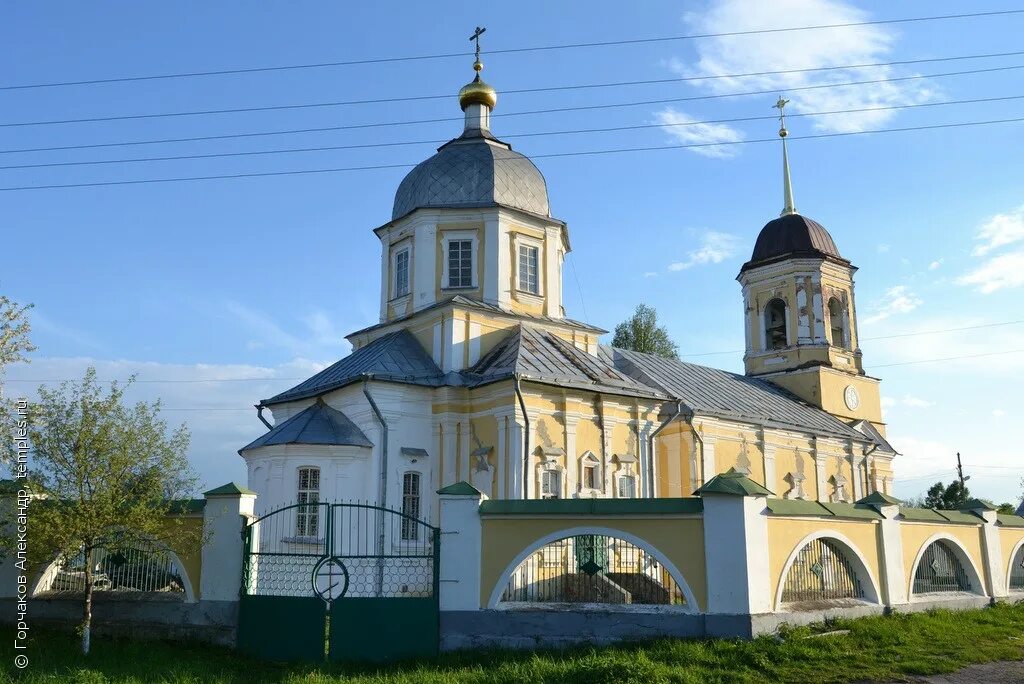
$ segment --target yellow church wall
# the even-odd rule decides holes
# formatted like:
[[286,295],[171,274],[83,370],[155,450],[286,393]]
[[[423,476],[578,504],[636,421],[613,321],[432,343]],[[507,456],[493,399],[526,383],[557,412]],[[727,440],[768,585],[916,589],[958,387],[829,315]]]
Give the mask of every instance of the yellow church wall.
[[908,597],[912,591],[915,561],[923,550],[928,540],[939,534],[951,537],[962,545],[982,580],[985,579],[980,523],[976,525],[963,524],[959,525],[908,522],[904,521],[900,526],[904,558],[904,567],[908,584]]
[[[784,478],[790,472],[797,473],[797,450],[791,447],[777,446],[775,450],[776,478],[776,489],[768,488],[782,498],[790,490],[790,485]],[[813,459],[808,451],[802,449],[801,453],[803,461],[803,491],[807,500],[814,500],[818,499],[815,464]]]
[[[476,222],[456,223],[438,224],[435,239],[435,271],[437,278],[435,289],[435,301],[440,301],[443,297],[453,294],[459,294],[472,298],[481,298],[485,263],[485,236],[480,223]],[[444,261],[447,257],[443,248],[444,234],[450,232],[464,232],[475,236],[476,242],[476,251],[474,257],[476,287],[451,289],[446,287],[447,283],[443,283]]]
[[481,554],[481,586],[480,605],[485,608],[492,593],[506,571],[519,554],[546,536],[576,528],[606,529],[613,537],[615,531],[621,531],[641,539],[662,554],[677,567],[697,601],[699,611],[706,608],[707,585],[704,552],[703,523],[701,517],[660,516],[655,518],[643,516],[616,517],[559,515],[537,516],[486,516],[482,517],[482,547],[487,552]]
[[1012,570],[1011,565],[1015,556],[1015,552],[1024,544],[1024,527],[1008,527],[1004,526],[999,528],[998,533],[1004,564],[1003,570],[1008,581]]
[[769,547],[768,552],[773,606],[778,610],[777,599],[780,587],[785,580],[783,573],[786,563],[792,555],[802,547],[801,542],[811,535],[817,533],[829,539],[829,532],[837,533],[847,540],[859,552],[871,574],[872,578],[860,578],[863,583],[873,582],[879,596],[884,598],[883,589],[877,584],[881,581],[878,529],[877,521],[855,521],[827,519],[776,517],[769,517],[767,521]]

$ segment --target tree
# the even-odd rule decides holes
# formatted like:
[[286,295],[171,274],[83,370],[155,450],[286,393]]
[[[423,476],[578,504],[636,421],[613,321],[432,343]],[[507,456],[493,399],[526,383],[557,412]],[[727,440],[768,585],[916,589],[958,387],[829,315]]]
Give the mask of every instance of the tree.
[[28,435],[33,459],[32,486],[39,498],[32,502],[29,532],[35,563],[74,558],[82,562],[85,585],[81,628],[82,652],[89,653],[96,553],[101,548],[113,551],[158,543],[180,551],[198,548],[203,534],[185,525],[181,516],[168,516],[176,498],[193,492],[197,482],[185,457],[190,437],[184,425],[172,431],[160,416],[160,402],[126,405],[123,395],[133,379],[124,386],[113,382],[105,391],[91,367],[80,382],[65,382],[57,388],[39,387],[39,401],[30,406]]
[[0,295],[0,373],[8,364],[26,361],[25,355],[35,350],[29,339],[31,327],[26,315],[32,305],[19,305],[4,295]]
[[631,317],[616,326],[612,343],[613,347],[640,352],[654,354],[665,358],[678,359],[677,346],[670,338],[667,331],[664,327],[658,326],[656,309],[640,303]]
[[1011,515],[1015,514],[1016,510],[1016,506],[1014,504],[1007,502],[1000,504],[997,508],[997,513],[1003,515]]
[[943,510],[956,510],[962,508],[971,497],[969,489],[957,480],[952,481],[947,487],[940,482],[936,482],[927,492],[925,499],[925,507]]

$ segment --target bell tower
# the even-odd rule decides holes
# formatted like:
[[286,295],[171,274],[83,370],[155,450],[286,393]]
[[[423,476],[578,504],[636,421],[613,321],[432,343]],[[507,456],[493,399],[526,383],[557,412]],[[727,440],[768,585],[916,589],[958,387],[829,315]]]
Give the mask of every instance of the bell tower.
[[865,375],[858,338],[853,276],[856,268],[842,256],[830,234],[821,224],[796,212],[789,166],[784,108],[788,101],[780,97],[775,106],[779,111],[782,148],[784,207],[779,217],[767,223],[758,236],[750,260],[743,265],[737,278],[743,290],[746,350],[744,357],[746,375],[764,378],[796,394],[808,402],[847,420],[867,419],[882,429],[878,380]]

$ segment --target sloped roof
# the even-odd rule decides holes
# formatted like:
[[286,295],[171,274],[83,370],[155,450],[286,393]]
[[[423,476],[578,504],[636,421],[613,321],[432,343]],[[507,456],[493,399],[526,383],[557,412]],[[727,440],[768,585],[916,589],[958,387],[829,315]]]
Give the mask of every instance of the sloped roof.
[[855,439],[859,441],[872,441],[862,433],[821,409],[807,404],[794,395],[767,381],[704,366],[637,352],[602,346],[600,354],[621,371],[638,381],[661,390],[684,403],[691,410],[700,414],[742,420],[764,425],[789,427],[824,435]]
[[343,413],[318,400],[313,405],[284,421],[240,450],[239,453],[265,446],[293,444],[328,445],[344,445],[366,447],[373,447],[372,443],[355,423]]
[[400,330],[385,335],[356,350],[348,356],[292,388],[261,402],[267,405],[317,396],[352,383],[369,374],[375,379],[431,386],[439,386],[444,384],[443,374],[412,334],[406,330]]
[[518,375],[527,380],[580,389],[598,390],[610,393],[660,398],[668,398],[658,390],[643,384],[621,372],[605,359],[588,354],[550,332],[521,323],[474,366],[461,374],[465,382],[470,388]]
[[893,454],[898,454],[895,449],[870,421],[865,420],[861,420],[853,423],[852,427],[866,435],[870,440],[877,444],[880,450],[884,452],[889,452]]

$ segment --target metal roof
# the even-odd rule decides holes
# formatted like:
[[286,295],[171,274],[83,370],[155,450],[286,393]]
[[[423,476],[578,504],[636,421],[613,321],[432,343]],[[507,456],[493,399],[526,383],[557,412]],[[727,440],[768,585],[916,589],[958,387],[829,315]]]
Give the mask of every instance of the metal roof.
[[518,319],[523,319],[562,326],[571,327],[600,335],[609,331],[571,318],[557,318],[541,314],[533,314],[517,311],[492,303],[470,298],[460,294],[451,297],[414,312],[383,323],[375,324],[348,334],[347,339],[378,329],[399,324],[426,311],[450,305],[454,305]]
[[472,130],[440,147],[436,154],[416,166],[403,180],[397,190],[393,207],[392,220],[398,219],[419,208],[453,208],[505,206],[545,216],[550,215],[546,182],[540,171],[526,156],[512,150],[510,145],[484,135],[478,130]]
[[293,444],[328,445],[346,445],[364,447],[373,447],[372,443],[354,422],[341,412],[318,400],[313,405],[284,421],[246,446],[239,450],[239,453],[265,446]]
[[798,214],[786,214],[767,223],[759,233],[750,260],[742,267],[742,271],[785,257],[811,257],[839,259],[844,262],[832,237],[822,225],[811,219]]
[[520,324],[473,367],[462,374],[468,386],[477,386],[517,375],[524,379],[562,386],[620,394],[658,398],[668,398],[658,390],[643,384],[621,372],[605,359],[588,354],[550,332],[525,324]]
[[690,410],[700,414],[741,420],[769,426],[789,427],[822,435],[855,439],[862,442],[871,440],[862,433],[821,409],[807,404],[794,395],[767,381],[704,366],[637,352],[602,346],[600,353],[620,370],[636,380],[663,391],[685,404]]
[[369,375],[378,380],[384,380],[429,386],[445,385],[443,375],[432,359],[409,331],[403,329],[385,335],[356,350],[351,354],[296,386],[261,402],[267,405],[317,396],[349,384]]

